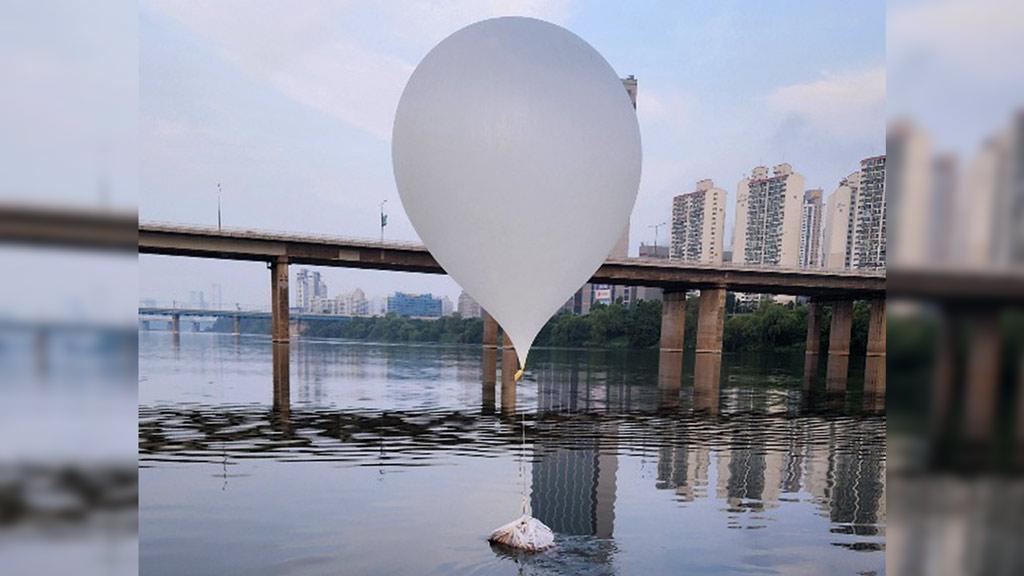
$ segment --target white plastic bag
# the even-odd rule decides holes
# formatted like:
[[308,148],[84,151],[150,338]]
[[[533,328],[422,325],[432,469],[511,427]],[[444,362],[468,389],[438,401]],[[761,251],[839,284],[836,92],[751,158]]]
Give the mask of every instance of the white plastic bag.
[[500,527],[491,533],[489,541],[522,550],[533,552],[545,550],[554,544],[554,536],[552,530],[540,521],[526,514],[516,520]]

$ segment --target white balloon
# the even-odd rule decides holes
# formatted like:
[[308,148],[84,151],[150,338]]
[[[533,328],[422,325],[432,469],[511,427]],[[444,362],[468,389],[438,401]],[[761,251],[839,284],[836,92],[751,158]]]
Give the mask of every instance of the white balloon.
[[524,366],[530,348],[543,325],[600,267],[627,226],[639,185],[641,170],[641,141],[636,115],[621,79],[599,53],[578,36],[558,26],[531,18],[506,17],[482,21],[457,31],[435,46],[418,65],[403,91],[395,117],[392,145],[393,169],[403,206],[421,239],[447,273],[496,319],[511,339]]

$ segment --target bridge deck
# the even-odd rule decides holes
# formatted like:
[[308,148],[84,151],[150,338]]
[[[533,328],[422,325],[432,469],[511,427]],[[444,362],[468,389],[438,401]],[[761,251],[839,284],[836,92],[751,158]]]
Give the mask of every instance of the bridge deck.
[[[268,262],[284,258],[290,263],[298,264],[441,274],[446,273],[424,246],[397,242],[379,242],[327,236],[290,234],[144,223],[140,223],[138,240],[140,253]],[[697,264],[659,259],[624,259],[606,261],[590,280],[596,283],[658,287],[673,290],[707,287],[721,287],[743,292],[803,295],[825,298],[862,298],[883,296],[885,291],[885,274],[880,272],[840,271]]]

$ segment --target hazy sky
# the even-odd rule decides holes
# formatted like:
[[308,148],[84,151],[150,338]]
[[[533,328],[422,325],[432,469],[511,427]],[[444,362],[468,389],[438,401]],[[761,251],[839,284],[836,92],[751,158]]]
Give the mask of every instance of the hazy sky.
[[[638,109],[644,148],[643,178],[632,220],[631,255],[641,241],[653,241],[650,225],[669,220],[672,195],[692,190],[696,180],[711,178],[729,193],[730,229],[736,184],[754,165],[788,162],[806,176],[808,188],[823,187],[828,192],[866,156],[883,153],[886,95],[884,2],[624,2],[510,0],[437,2],[306,1],[288,2],[142,2],[139,19],[139,213],[142,220],[202,224],[216,224],[216,183],[223,185],[223,213],[225,226],[375,238],[378,234],[378,204],[385,199],[390,217],[386,238],[417,241],[397,195],[391,171],[389,138],[393,114],[404,83],[417,63],[443,37],[477,20],[502,15],[529,15],[555,22],[577,33],[603,54],[621,76],[634,74],[640,83]],[[269,299],[269,276],[263,265],[145,256],[140,258],[140,296],[165,301],[186,299],[190,291],[221,284],[225,301],[265,307]],[[446,277],[322,268],[332,294],[360,287],[373,297],[399,290],[457,295],[460,289]],[[658,242],[668,241],[664,227]]]

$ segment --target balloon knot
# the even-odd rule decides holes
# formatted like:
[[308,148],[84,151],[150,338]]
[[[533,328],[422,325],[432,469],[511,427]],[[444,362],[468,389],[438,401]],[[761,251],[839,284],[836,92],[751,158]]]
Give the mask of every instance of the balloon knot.
[[516,382],[520,381],[522,377],[524,372],[523,369],[519,369],[515,374],[514,377],[514,381]]

